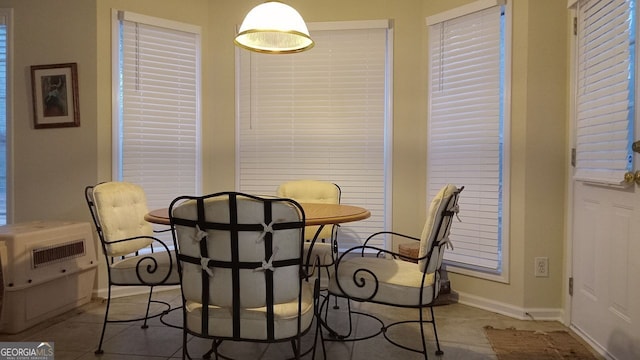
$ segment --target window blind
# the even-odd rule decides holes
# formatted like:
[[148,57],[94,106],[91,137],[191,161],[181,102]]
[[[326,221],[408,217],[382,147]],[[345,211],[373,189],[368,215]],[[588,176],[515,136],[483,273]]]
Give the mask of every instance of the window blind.
[[133,14],[119,12],[119,24],[120,33],[118,48],[119,52],[117,89],[119,102],[115,148],[118,152],[114,171],[117,180],[129,181],[141,185],[145,190],[150,208],[168,207],[171,200],[180,195],[200,193],[199,93],[199,32],[193,32],[194,26],[187,25],[182,29],[174,23]]
[[[338,184],[342,191],[341,203],[365,207],[372,212],[369,219],[342,225],[339,232],[340,246],[349,247],[373,232],[386,229],[390,201],[389,162],[390,137],[387,129],[390,119],[389,111],[390,81],[389,63],[391,56],[388,21],[375,22],[323,23],[319,26],[308,24],[316,45],[312,50],[296,54],[272,56],[238,49],[238,165],[237,178],[239,191],[252,193],[274,195],[279,183],[299,179],[325,180]],[[375,246],[386,246],[381,238]]]
[[634,92],[629,90],[635,88],[634,60],[635,34],[635,15],[629,0],[596,1],[583,1],[578,2],[577,18],[577,97],[576,164],[574,178],[579,180],[619,185],[623,183],[625,172],[632,170],[632,150],[634,118],[633,103]]
[[497,273],[501,270],[502,223],[504,194],[503,189],[503,96],[502,23],[502,6],[492,6],[487,8],[441,21],[429,23],[430,79],[429,85],[430,107],[428,126],[428,154],[427,175],[428,193],[431,198],[447,183],[465,187],[459,202],[461,222],[455,222],[450,235],[454,249],[444,253],[447,263]]
[[9,45],[8,26],[11,13],[11,9],[0,9],[0,226],[7,223],[7,166],[8,161],[7,136],[7,124],[8,112],[7,93],[8,87],[7,85]]

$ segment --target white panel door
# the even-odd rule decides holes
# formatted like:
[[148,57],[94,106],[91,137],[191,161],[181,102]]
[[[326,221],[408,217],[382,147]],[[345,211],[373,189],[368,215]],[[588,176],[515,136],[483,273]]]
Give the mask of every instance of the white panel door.
[[640,154],[630,151],[631,142],[640,140],[637,118],[638,114],[637,71],[636,20],[636,0],[579,0],[577,4],[576,51],[576,118],[574,131],[576,152],[574,172],[572,215],[572,261],[573,295],[571,299],[571,326],[584,338],[610,358],[623,360],[640,358],[640,186],[632,177],[625,183],[625,172],[630,176],[640,169]]
[[583,182],[577,181],[574,185],[573,289],[571,323],[574,329],[579,332],[587,339],[614,358],[622,360],[640,358],[640,186],[634,185],[626,189],[590,185]]

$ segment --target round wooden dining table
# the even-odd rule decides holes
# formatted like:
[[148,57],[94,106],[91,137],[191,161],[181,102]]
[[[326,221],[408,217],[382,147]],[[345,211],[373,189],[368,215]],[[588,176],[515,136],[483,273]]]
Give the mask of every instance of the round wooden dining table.
[[[352,205],[338,204],[308,203],[300,203],[305,214],[305,225],[322,225],[346,223],[366,219],[370,217],[370,211],[364,208]],[[162,208],[153,210],[146,214],[144,218],[146,221],[157,224],[170,225],[170,221],[168,212],[168,208]]]

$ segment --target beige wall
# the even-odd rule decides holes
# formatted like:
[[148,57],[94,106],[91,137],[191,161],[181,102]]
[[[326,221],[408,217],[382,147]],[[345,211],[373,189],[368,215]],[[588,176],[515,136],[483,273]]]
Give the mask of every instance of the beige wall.
[[[561,307],[564,295],[563,287],[564,271],[564,202],[568,159],[566,155],[567,125],[567,82],[568,74],[567,11],[565,2],[554,0],[517,1],[513,3],[513,22],[512,59],[511,159],[510,264],[510,284],[478,280],[463,276],[451,275],[453,288],[484,298],[513,305],[523,309],[557,309]],[[533,273],[536,256],[549,256],[550,278],[536,278]]]
[[[198,25],[202,27],[203,182],[205,192],[234,189],[235,124],[234,31],[246,12],[262,0],[55,0],[0,0],[0,7],[13,7],[15,28],[14,68],[15,76],[14,96],[15,220],[50,219],[89,220],[82,194],[83,186],[111,179],[111,7]],[[566,169],[567,46],[566,35],[567,11],[563,2],[555,0],[514,0],[511,175],[510,284],[505,284],[450,274],[454,290],[518,308],[561,308],[563,269],[565,175]],[[393,227],[397,231],[419,234],[426,211],[426,167],[427,61],[425,17],[471,1],[467,0],[330,0],[322,1],[290,0],[288,4],[297,8],[308,21],[394,19]],[[28,65],[76,61],[79,67],[81,116],[80,128],[33,130]],[[551,277],[533,278],[533,260],[534,256],[549,256]]]
[[[82,203],[84,186],[95,180],[96,164],[95,132],[96,126],[96,46],[95,5],[94,1],[68,0],[62,7],[58,2],[32,0],[8,1],[2,0],[0,6],[14,9],[13,29],[14,33],[13,72],[13,120],[11,124],[12,141],[13,173],[13,221],[19,222],[37,219],[69,219],[84,217],[87,207]],[[30,65],[63,63],[78,62],[81,127],[71,128],[34,130],[31,94]]]
[[[566,109],[568,105],[568,69],[567,65],[568,49],[567,33],[568,33],[566,4],[553,0],[546,0],[542,2],[529,1],[529,27],[527,31],[528,56],[526,110],[526,130],[520,135],[526,138],[525,173],[525,194],[523,280],[525,284],[524,307],[556,307],[569,289],[562,289],[564,252],[563,247],[565,230],[564,201],[567,183],[566,170],[570,163],[569,154],[565,143],[568,133]],[[548,256],[554,276],[548,279],[533,277],[534,267],[533,259],[538,256]]]

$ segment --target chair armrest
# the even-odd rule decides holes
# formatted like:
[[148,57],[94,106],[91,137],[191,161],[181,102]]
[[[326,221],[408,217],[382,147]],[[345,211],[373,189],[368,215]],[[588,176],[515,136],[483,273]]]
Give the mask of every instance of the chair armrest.
[[305,260],[307,260],[302,266],[301,275],[302,279],[306,281],[310,278],[316,274],[316,270],[318,270],[318,279],[321,275],[321,271],[319,271],[321,264],[319,256],[315,256],[312,262],[310,256]]
[[406,256],[406,255],[369,245],[360,245],[351,248],[347,250],[340,256],[336,262],[336,268],[338,267],[339,263],[343,258],[346,255],[353,252],[359,252],[360,256],[364,256],[366,250],[372,250],[371,253],[374,253],[376,257],[381,257],[385,255],[389,255],[394,258],[398,258],[399,257],[414,260],[420,260],[426,258],[426,256],[417,259]]
[[[152,242],[149,246],[151,250],[151,252],[154,252],[153,247],[152,245],[157,242],[158,243],[168,252],[170,251],[170,250],[167,244],[163,241],[157,238],[152,236],[148,236],[144,235],[145,236],[139,236],[128,238],[116,240],[109,241],[105,240],[104,242],[106,245],[113,244],[122,243],[124,242],[137,240],[144,239],[148,239],[152,240]],[[147,246],[144,247],[139,249],[138,251],[147,247]],[[136,253],[137,255],[137,250]]]
[[163,233],[168,232],[172,230],[170,227],[165,228],[167,229],[159,229],[161,230],[154,229],[153,232],[156,233]]
[[416,237],[404,234],[391,231],[381,231],[373,234],[368,237],[365,241],[363,245],[365,245],[373,238],[379,235],[386,234],[388,234],[405,238],[417,241],[420,241],[420,239]]
[[[402,254],[370,245],[359,245],[351,248],[345,251],[337,260],[335,266],[335,283],[342,295],[357,301],[371,301],[376,298],[380,286],[390,274],[388,271],[395,266],[386,267],[384,264],[381,269],[371,265],[375,262],[379,261],[384,262],[393,262],[398,260],[387,259],[387,255],[393,258],[411,259]],[[371,257],[370,260],[363,257],[365,252],[374,253],[376,258]],[[426,274],[423,275],[423,285],[425,279]],[[427,258],[425,256],[419,259]],[[352,253],[356,254],[355,258]]]
[[[375,248],[368,245],[369,241],[376,237],[380,235],[392,235],[397,236],[411,240],[416,241],[420,241],[420,239],[416,237],[404,234],[391,231],[381,231],[373,234],[368,237],[365,241],[362,246],[364,246],[370,249],[380,250],[377,255],[378,256],[383,253],[387,253],[395,257],[399,256],[407,258],[405,255],[401,255],[387,250]],[[364,256],[364,248],[362,248],[361,256]],[[352,251],[350,249],[346,251]]]
[[[177,263],[176,254],[170,250],[167,244],[163,241],[157,238],[150,236],[138,236],[129,238],[110,241],[105,241],[105,244],[114,244],[143,239],[151,239],[152,243],[132,253],[120,256],[110,257],[113,264],[113,259],[118,257],[122,259],[132,258],[136,258],[135,273],[138,280],[142,285],[178,285],[180,281],[176,280],[169,283],[168,282],[173,273],[177,273]],[[150,248],[150,253],[140,254],[140,250]],[[165,250],[154,251],[154,245],[164,249]]]

